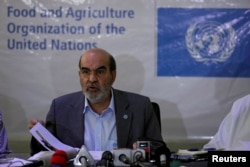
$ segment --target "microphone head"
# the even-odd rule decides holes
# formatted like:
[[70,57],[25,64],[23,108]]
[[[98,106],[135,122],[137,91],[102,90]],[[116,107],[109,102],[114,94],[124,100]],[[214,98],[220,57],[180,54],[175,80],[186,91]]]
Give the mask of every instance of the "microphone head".
[[62,150],[57,150],[53,155],[50,161],[51,166],[56,165],[58,165],[62,167],[66,167],[67,165],[68,157],[66,152]]
[[124,154],[120,154],[119,156],[119,160],[124,163],[127,164],[131,163],[130,162],[128,157]]
[[83,163],[85,164],[85,163],[90,166],[95,165],[95,161],[94,159],[85,146],[86,145],[82,145],[81,149],[79,151],[74,159],[74,163],[73,161],[74,167],[81,167],[83,166],[82,162]]
[[112,160],[113,158],[113,154],[109,151],[104,151],[102,154],[102,159],[108,160]]
[[146,161],[145,156],[146,158],[146,154],[144,149],[138,148],[137,149],[133,149],[132,152],[132,156],[131,154],[132,158],[131,158],[134,163],[137,162],[142,162]]
[[130,161],[131,159],[131,149],[125,148],[119,148],[121,149],[116,149],[112,150],[113,156],[113,162],[114,166],[123,166],[123,167],[127,166],[131,166],[132,161]]

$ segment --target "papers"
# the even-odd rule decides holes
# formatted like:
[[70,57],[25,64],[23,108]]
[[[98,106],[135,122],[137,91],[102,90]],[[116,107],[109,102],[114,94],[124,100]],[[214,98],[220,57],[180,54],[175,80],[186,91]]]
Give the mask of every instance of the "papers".
[[192,148],[194,149],[190,148],[192,149],[179,149],[177,153],[175,154],[179,155],[183,155],[198,156],[203,155],[208,153],[208,151],[220,151],[224,149],[209,148],[198,149]]
[[191,156],[197,155],[209,153],[208,152],[207,150],[193,150],[179,149],[177,153],[177,155],[193,155]]
[[206,161],[208,157],[208,151],[216,150],[214,148],[210,148],[208,149],[179,149],[176,153],[172,153],[170,158],[172,159],[176,159],[181,161],[184,162],[201,161]]
[[[35,139],[49,151],[43,151],[38,153],[32,157],[29,158],[29,160],[35,160],[39,159],[40,156],[42,156],[46,155],[51,156],[50,154],[53,154],[54,151],[59,150],[65,150],[63,151],[72,150],[76,150],[77,152],[81,149],[79,148],[75,148],[65,144],[60,141],[52,134],[40,123],[38,122],[31,130],[30,128],[30,132]],[[93,155],[94,160],[100,160],[102,156],[102,152],[104,151],[89,151],[92,157]]]
[[35,154],[29,158],[28,159],[29,161],[33,161],[40,160],[42,156],[43,159],[50,159],[50,157],[52,157],[54,153],[54,151],[41,151]]
[[0,166],[3,167],[20,167],[26,164],[32,163],[29,161],[18,158],[0,158]]
[[30,132],[35,139],[41,144],[49,151],[62,150],[70,150],[74,149],[79,150],[79,148],[74,148],[65,144],[61,142],[48,131],[42,124],[38,122],[31,130],[30,128]]

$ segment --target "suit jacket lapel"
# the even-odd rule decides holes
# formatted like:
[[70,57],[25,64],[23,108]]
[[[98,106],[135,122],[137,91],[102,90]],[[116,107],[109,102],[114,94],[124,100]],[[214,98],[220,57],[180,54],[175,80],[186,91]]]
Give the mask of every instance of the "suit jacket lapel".
[[128,140],[132,117],[132,113],[128,110],[129,104],[127,98],[127,97],[123,92],[113,89],[114,90],[115,102],[116,119],[117,133],[118,146],[119,148],[126,147],[131,143],[127,143]]
[[75,131],[74,133],[77,137],[77,144],[80,145],[78,144],[82,145],[84,142],[84,116],[83,112],[84,106],[84,96],[82,92],[79,92],[79,97],[78,99],[80,100],[73,101],[71,105],[72,109],[72,111],[76,111],[76,112],[73,117],[74,117],[73,119],[75,123],[74,124],[74,128],[71,129]]

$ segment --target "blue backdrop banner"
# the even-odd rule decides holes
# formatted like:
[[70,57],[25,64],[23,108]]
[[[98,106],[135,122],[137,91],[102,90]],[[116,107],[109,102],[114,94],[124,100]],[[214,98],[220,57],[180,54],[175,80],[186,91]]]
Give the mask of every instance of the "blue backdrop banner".
[[158,22],[157,26],[158,30],[157,34],[158,38],[157,49],[157,76],[173,76],[196,77],[250,77],[250,9],[235,9],[205,8],[201,9],[195,8],[158,8],[157,11]]

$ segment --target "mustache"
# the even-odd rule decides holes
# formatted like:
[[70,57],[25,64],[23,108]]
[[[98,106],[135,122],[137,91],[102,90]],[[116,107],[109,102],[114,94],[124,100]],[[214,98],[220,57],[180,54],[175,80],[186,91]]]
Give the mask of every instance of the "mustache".
[[99,89],[99,87],[100,89],[99,84],[95,83],[88,83],[87,86],[87,88],[94,87]]

